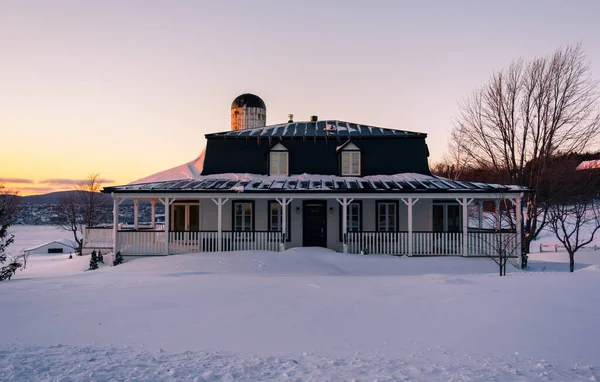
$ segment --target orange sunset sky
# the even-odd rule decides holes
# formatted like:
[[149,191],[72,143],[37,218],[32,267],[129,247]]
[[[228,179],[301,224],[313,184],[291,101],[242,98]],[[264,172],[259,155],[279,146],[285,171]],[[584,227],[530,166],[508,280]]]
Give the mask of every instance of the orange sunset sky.
[[507,66],[514,59],[551,54],[557,47],[581,42],[592,65],[592,74],[600,79],[600,2],[530,1],[525,2],[437,1],[300,1],[61,1],[5,1],[0,4],[0,121],[1,130],[0,177],[5,185],[26,195],[72,188],[72,182],[98,172],[106,185],[123,184],[194,159],[205,146],[205,133],[228,130],[230,101],[243,92],[258,94],[267,104],[267,125],[285,121],[288,113],[293,113],[296,120],[307,120],[312,113],[322,119],[335,119],[427,133],[432,162],[442,157],[459,101],[487,81],[492,72]]

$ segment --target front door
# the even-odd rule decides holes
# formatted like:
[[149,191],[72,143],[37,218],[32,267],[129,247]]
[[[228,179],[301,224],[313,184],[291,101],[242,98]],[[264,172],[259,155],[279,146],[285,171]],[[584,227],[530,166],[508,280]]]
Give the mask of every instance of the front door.
[[303,209],[304,213],[303,218],[303,247],[327,247],[327,234],[326,230],[327,216],[326,212],[327,208],[326,201],[304,201]]

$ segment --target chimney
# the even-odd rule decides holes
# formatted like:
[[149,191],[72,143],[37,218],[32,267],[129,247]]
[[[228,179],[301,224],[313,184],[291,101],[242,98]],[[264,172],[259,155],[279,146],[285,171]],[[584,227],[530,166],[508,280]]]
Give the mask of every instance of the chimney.
[[313,122],[317,122],[318,120],[318,116],[314,115],[310,116],[310,121]]
[[288,114],[288,123],[292,123],[293,121],[293,114]]

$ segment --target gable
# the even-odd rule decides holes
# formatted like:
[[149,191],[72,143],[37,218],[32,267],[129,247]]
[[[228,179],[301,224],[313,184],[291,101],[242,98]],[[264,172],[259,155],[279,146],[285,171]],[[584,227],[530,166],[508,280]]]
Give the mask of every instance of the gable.
[[270,149],[272,150],[270,151],[288,151],[288,150],[283,144],[279,143],[278,143]]

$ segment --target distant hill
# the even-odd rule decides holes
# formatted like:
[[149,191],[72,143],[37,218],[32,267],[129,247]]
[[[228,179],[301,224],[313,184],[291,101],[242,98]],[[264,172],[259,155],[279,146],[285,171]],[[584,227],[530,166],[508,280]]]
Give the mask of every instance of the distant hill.
[[[67,191],[62,191],[39,195],[23,196],[19,198],[21,204],[35,204],[39,205],[50,204],[56,204],[60,203],[61,196],[65,195],[74,194],[78,193],[80,191],[71,190]],[[110,194],[101,194],[106,203],[112,203],[112,198]]]

